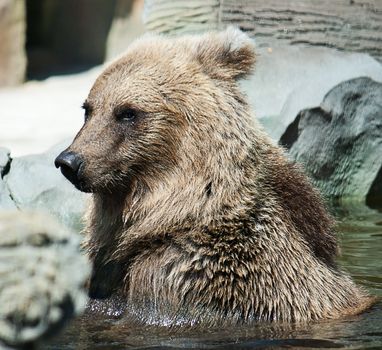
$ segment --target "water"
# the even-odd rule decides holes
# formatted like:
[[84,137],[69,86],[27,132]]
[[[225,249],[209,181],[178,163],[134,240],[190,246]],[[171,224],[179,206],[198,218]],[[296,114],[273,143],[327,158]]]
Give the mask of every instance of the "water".
[[[368,311],[360,315],[333,321],[325,321],[298,326],[294,325],[272,325],[260,324],[249,327],[238,327],[226,329],[215,329],[173,330],[151,327],[135,327],[114,319],[91,315],[85,315],[75,321],[58,337],[44,347],[45,350],[64,350],[73,349],[84,350],[97,349],[102,350],[135,349],[229,349],[237,350],[254,349],[382,349],[382,301],[380,301]],[[343,267],[348,270],[356,281],[364,286],[373,294],[382,297],[382,211],[373,211],[361,206],[355,206],[345,209],[339,209],[335,211],[338,218],[338,230],[340,234],[342,253],[340,261]]]

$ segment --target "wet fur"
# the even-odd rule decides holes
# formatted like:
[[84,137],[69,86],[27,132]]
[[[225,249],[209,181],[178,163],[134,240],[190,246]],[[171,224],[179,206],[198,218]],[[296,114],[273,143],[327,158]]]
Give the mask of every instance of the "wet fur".
[[[86,248],[93,263],[93,276],[90,282],[90,295],[102,298],[118,293],[125,299],[131,313],[143,322],[167,325],[245,323],[261,320],[295,322],[339,317],[359,312],[369,306],[372,299],[336,266],[337,243],[332,220],[326,211],[318,194],[298,167],[288,161],[283,150],[272,142],[250,115],[248,106],[237,85],[237,80],[251,72],[255,59],[253,45],[250,39],[238,30],[230,28],[224,32],[172,39],[161,37],[146,37],[134,43],[127,53],[105,70],[92,88],[87,101],[92,107],[93,121],[87,122],[71,146],[69,151],[80,153],[85,160],[84,175],[93,194],[92,202],[87,213]],[[145,111],[147,116],[123,134],[110,116],[114,106],[122,101]]]

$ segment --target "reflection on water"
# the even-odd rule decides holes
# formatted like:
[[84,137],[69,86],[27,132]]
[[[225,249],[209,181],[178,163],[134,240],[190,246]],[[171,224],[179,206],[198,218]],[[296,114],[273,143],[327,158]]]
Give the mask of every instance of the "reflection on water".
[[[363,314],[336,321],[327,321],[305,325],[268,325],[260,324],[250,327],[238,327],[226,329],[199,329],[178,331],[148,327],[139,327],[125,324],[115,319],[85,315],[73,322],[63,334],[44,347],[44,349],[55,350],[75,349],[84,350],[96,349],[105,350],[130,349],[260,349],[268,348],[277,349],[332,349],[336,348],[347,349],[382,349],[382,302],[380,301],[371,309]],[[382,212],[373,211],[363,207],[350,207],[346,210],[335,210],[338,218],[342,250],[341,264],[347,269],[358,282],[366,287],[374,294],[382,297]]]

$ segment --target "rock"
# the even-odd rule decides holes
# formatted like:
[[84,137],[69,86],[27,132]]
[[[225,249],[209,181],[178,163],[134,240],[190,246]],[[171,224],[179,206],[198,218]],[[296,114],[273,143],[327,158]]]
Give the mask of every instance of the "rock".
[[1,210],[10,209],[16,209],[16,207],[12,199],[8,189],[6,185],[3,180],[3,178],[8,172],[10,168],[11,160],[10,156],[10,152],[7,148],[0,147],[0,208]]
[[11,160],[10,155],[10,150],[6,148],[2,147],[0,147],[0,177],[2,178],[9,170]]
[[80,241],[79,236],[69,232],[56,223],[52,218],[41,214],[16,211],[16,212],[0,213],[0,269],[1,273],[0,286],[0,340],[10,346],[21,346],[31,344],[59,330],[65,323],[69,319],[83,311],[87,300],[84,286],[90,271],[87,260],[80,252]]
[[0,178],[0,210],[16,209],[16,206],[12,199],[8,189],[4,182]]
[[241,84],[257,117],[274,140],[278,141],[290,123],[292,123],[299,111],[319,105],[328,91],[341,82],[361,76],[367,76],[382,83],[382,65],[367,54],[349,53],[340,52],[332,49],[308,47],[279,47],[269,49],[259,48],[257,64],[253,75]]
[[4,181],[16,206],[20,209],[30,209],[48,212],[57,218],[63,224],[76,231],[81,230],[81,226],[82,217],[85,207],[85,202],[87,195],[75,189],[73,185],[63,177],[59,171],[54,166],[54,160],[56,156],[70,144],[70,139],[57,145],[45,153],[37,155],[32,155],[14,158],[8,174],[4,176]]
[[24,81],[26,67],[25,40],[25,4],[23,0],[0,0],[0,82],[0,86],[8,86],[20,84]]
[[353,200],[365,201],[372,206],[382,199],[382,84],[364,76],[341,83],[328,92],[319,107],[302,110],[281,137],[280,143],[289,148],[290,156],[298,162],[302,163],[316,186],[320,188],[325,195],[332,198],[341,198],[342,201]]

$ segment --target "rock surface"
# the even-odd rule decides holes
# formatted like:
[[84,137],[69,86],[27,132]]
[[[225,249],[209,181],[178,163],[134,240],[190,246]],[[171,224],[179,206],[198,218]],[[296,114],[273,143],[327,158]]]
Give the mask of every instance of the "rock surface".
[[64,229],[48,216],[36,213],[15,211],[17,212],[0,213],[0,269],[1,273],[0,286],[0,341],[12,346],[22,346],[28,344],[33,344],[39,339],[44,338],[60,329],[66,321],[83,310],[87,300],[84,286],[89,274],[90,269],[86,258],[80,253],[79,236],[69,232]]
[[260,45],[273,47],[276,42],[293,45],[319,46],[336,48],[345,51],[366,52],[382,62],[382,47],[380,43],[380,23],[382,19],[382,2],[378,0],[322,0],[318,1],[306,0],[290,0],[286,1],[278,0],[210,0],[196,1],[168,0],[145,0],[145,20],[147,29],[163,33],[175,33],[192,32],[215,28],[223,28],[227,25],[235,25],[255,37]]
[[10,163],[10,150],[6,148],[2,147],[0,147],[0,175],[2,178],[9,169]]
[[7,148],[0,147],[0,209],[4,210],[4,209],[8,210],[9,209],[16,209],[16,205],[15,204],[11,198],[11,196],[7,187],[2,178],[6,175],[10,168],[11,160],[10,156],[10,152]]
[[16,206],[14,202],[12,201],[11,196],[9,192],[7,187],[4,182],[0,179],[0,208],[1,210],[16,209]]
[[285,130],[301,110],[319,105],[328,91],[338,84],[346,80],[366,75],[376,81],[382,82],[382,65],[367,54],[347,53],[325,48],[313,48],[280,46],[269,49],[258,48],[258,58],[254,73],[250,78],[242,82],[242,86],[248,97],[254,113],[274,140],[278,141]]
[[26,66],[26,56],[24,47],[25,41],[25,5],[23,0],[0,0],[0,82],[0,86],[8,86],[20,84],[24,81]]
[[146,29],[149,31],[165,34],[180,34],[200,32],[210,30],[216,30],[220,27],[219,18],[222,2],[218,0],[191,1],[173,0],[146,0],[144,10],[144,21]]
[[84,211],[86,198],[85,194],[75,189],[73,185],[63,177],[59,170],[54,167],[54,160],[57,155],[69,145],[69,140],[57,145],[45,153],[38,155],[33,155],[13,158],[9,172],[3,178],[4,183],[12,198],[14,204],[20,209],[30,209],[48,212],[54,216],[63,224],[78,232],[81,228],[82,216]]
[[372,205],[382,198],[382,84],[365,77],[361,77],[344,82],[333,88],[325,97],[319,107],[304,110],[300,112],[281,138],[280,142],[289,149],[291,157],[303,165],[315,184],[319,187],[326,196],[333,198],[342,198],[342,201],[351,200],[362,200]]
[[343,51],[368,53],[382,63],[382,47],[380,43],[380,29],[379,24],[382,19],[382,2],[378,0],[322,0],[318,1],[306,0],[290,0],[286,1],[274,0],[259,0],[251,1],[223,0],[222,5],[222,22],[227,23],[234,23],[256,37],[259,44],[272,46],[276,42],[292,45],[318,46],[335,48]]

